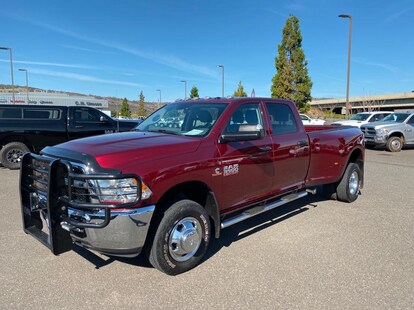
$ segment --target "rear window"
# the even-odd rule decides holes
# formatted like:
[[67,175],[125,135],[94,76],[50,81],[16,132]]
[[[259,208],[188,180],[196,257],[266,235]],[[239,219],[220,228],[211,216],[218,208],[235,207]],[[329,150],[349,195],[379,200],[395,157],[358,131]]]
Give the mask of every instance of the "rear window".
[[49,120],[57,120],[61,119],[62,111],[59,109],[53,108],[47,109],[41,108],[43,109],[37,108],[26,108],[0,107],[0,119],[26,119]]
[[287,134],[297,132],[298,130],[294,117],[294,115],[292,111],[288,105],[280,103],[265,103],[269,114],[273,134]]
[[61,118],[61,110],[57,109],[24,109],[23,112],[23,118],[26,119],[48,119],[57,120]]
[[0,119],[21,119],[22,117],[22,109],[20,108],[12,108],[0,107]]

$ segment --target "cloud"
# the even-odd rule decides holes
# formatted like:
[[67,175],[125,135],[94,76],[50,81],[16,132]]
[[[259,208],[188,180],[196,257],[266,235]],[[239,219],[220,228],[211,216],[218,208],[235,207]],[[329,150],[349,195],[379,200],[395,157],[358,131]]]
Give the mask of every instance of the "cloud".
[[[86,65],[78,64],[71,64],[57,63],[41,62],[31,61],[27,61],[13,60],[13,64],[25,64],[32,65],[49,66],[62,67],[69,68],[88,69],[98,69],[98,68]],[[0,62],[9,62],[9,60],[0,60]]]
[[115,54],[115,53],[107,51],[99,50],[95,50],[87,48],[85,48],[77,46],[64,44],[61,44],[60,46],[65,48],[77,50],[87,52],[101,54]]
[[186,72],[197,73],[213,77],[217,76],[217,71],[209,68],[192,64],[181,59],[173,55],[168,55],[157,52],[152,52],[144,51],[126,46],[119,44],[106,41],[94,40],[90,42],[92,42],[124,52],[133,55],[156,62],[178,70]]
[[365,59],[358,58],[354,58],[353,57],[352,62],[358,63],[364,65],[372,66],[377,67],[384,69],[393,73],[398,73],[400,70],[396,67],[391,65],[380,63],[373,62]]
[[189,73],[196,73],[212,77],[217,77],[217,71],[203,66],[192,64],[173,55],[162,54],[158,52],[149,51],[145,51],[129,47],[121,44],[99,39],[84,36],[74,32],[69,31],[59,27],[26,18],[24,19],[18,16],[14,15],[11,17],[20,21],[32,24],[49,30],[55,32],[77,39],[91,43],[107,47],[149,60],[175,69]]
[[63,78],[80,81],[87,82],[91,82],[105,84],[128,86],[137,87],[147,87],[144,85],[132,82],[121,81],[115,80],[110,80],[99,78],[92,76],[80,74],[56,71],[37,69],[31,69],[31,71],[30,72],[35,74],[56,77]]
[[267,11],[273,14],[281,17],[286,18],[288,17],[288,14],[283,13],[272,9],[267,9]]
[[391,15],[386,18],[387,21],[392,21],[411,11],[414,10],[414,7],[411,7],[404,9],[395,13]]

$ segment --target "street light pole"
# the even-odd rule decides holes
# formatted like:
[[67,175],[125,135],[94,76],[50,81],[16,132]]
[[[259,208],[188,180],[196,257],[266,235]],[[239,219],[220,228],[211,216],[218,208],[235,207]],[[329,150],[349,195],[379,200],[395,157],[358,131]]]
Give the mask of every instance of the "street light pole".
[[352,33],[352,16],[347,14],[342,14],[337,17],[344,18],[348,18],[349,20],[349,25],[348,44],[348,55],[347,74],[347,80],[346,99],[346,115],[349,116],[350,112],[349,94],[350,80],[350,73],[351,53]]
[[159,92],[159,104],[161,104],[161,90],[159,89],[155,90]]
[[224,99],[224,65],[218,65],[215,67],[222,68],[222,96]]
[[9,50],[10,54],[10,58],[11,74],[12,90],[12,96],[13,102],[15,105],[15,101],[14,84],[13,70],[12,53],[12,48],[4,47],[0,47],[0,50]]
[[186,95],[187,91],[187,81],[186,80],[182,80],[180,81],[184,83],[184,94],[185,94],[184,98],[186,101],[187,97]]
[[26,90],[27,100],[27,104],[31,104],[29,102],[29,95],[28,80],[28,73],[27,69],[17,69],[20,71],[25,72],[26,78]]

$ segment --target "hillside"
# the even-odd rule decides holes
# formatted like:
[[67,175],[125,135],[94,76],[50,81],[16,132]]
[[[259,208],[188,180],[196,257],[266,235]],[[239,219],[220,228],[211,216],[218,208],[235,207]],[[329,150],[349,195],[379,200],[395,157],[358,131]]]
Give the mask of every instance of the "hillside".
[[[94,97],[97,99],[103,99],[108,101],[109,110],[114,111],[120,111],[120,109],[123,98],[110,97],[91,95],[93,94],[84,94],[80,93],[51,90],[40,89],[40,88],[29,87],[29,92],[39,92],[48,93],[65,94],[71,96],[89,96]],[[151,112],[158,108],[159,104],[151,102],[145,102],[145,107],[148,112]],[[0,84],[0,93],[11,93],[12,89],[11,85]],[[133,114],[138,110],[138,101],[128,101],[129,105],[130,105],[130,109]],[[26,93],[26,87],[24,86],[15,85],[14,88],[15,93]]]

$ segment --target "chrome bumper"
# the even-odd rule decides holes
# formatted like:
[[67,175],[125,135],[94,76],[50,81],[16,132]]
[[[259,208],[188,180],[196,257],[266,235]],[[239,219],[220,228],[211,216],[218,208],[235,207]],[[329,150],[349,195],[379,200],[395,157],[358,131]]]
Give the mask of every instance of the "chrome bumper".
[[380,136],[374,135],[376,136],[370,135],[371,136],[365,135],[364,138],[365,143],[386,144],[388,136]]
[[[154,205],[133,209],[127,209],[121,212],[117,212],[111,211],[109,224],[102,228],[74,228],[69,225],[65,228],[65,223],[61,222],[61,227],[70,231],[72,240],[77,244],[86,248],[91,249],[106,254],[116,256],[133,257],[138,255],[142,251],[147,235],[150,223],[155,207]],[[68,216],[77,220],[81,220],[87,223],[100,223],[104,221],[105,214],[102,211],[96,212],[77,210],[79,209],[68,208]]]

